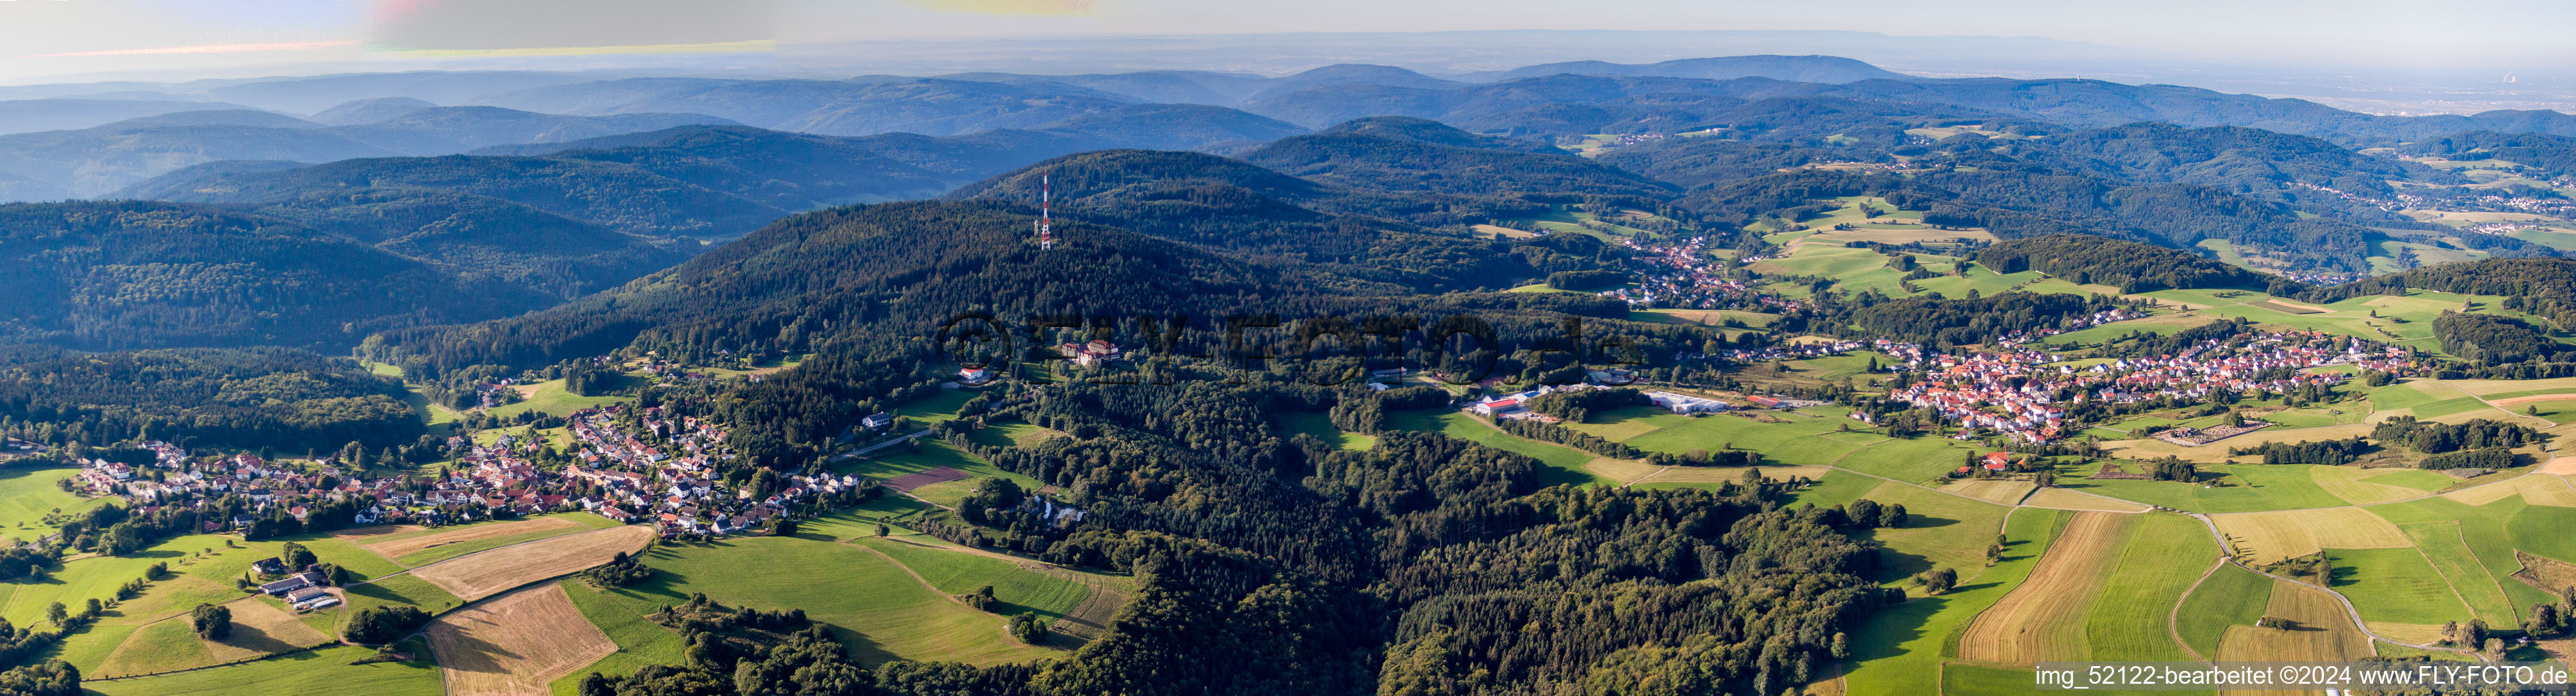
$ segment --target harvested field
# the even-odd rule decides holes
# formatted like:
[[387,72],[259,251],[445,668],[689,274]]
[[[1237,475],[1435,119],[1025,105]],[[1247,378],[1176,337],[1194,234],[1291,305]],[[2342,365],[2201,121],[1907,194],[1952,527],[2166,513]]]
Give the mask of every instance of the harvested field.
[[950,467],[943,466],[894,477],[885,481],[884,486],[900,491],[909,492],[924,486],[969,478],[970,474]]
[[2536,471],[2540,473],[2565,476],[2566,475],[2576,475],[2576,457],[2556,457],[2541,466]]
[[2116,563],[2136,516],[2104,512],[2079,512],[2040,558],[2029,579],[1978,615],[1959,640],[1960,659],[1992,664],[2030,666],[2040,661],[2083,660],[2091,657],[2085,625],[2091,604]]
[[[316,630],[293,615],[256,597],[233,601],[224,605],[230,611],[233,625],[231,634],[224,641],[207,641],[206,646],[216,663],[233,662],[331,642],[331,637]],[[189,620],[183,616],[170,620],[184,623]]]
[[532,582],[572,573],[608,562],[618,552],[634,554],[656,533],[649,526],[629,525],[550,538],[476,553],[424,566],[411,573],[469,602]]
[[[1673,466],[1636,481],[1640,483],[1705,483],[1742,481],[1748,467],[1695,467]],[[1820,480],[1833,469],[1821,466],[1765,466],[1758,467],[1767,480],[1782,481],[1801,476],[1811,480]],[[1606,473],[1587,464],[1587,470],[1592,470],[1596,473]],[[1595,460],[1595,464],[1605,461],[1633,461],[1629,460]]]
[[[2318,589],[2287,581],[2276,581],[2264,615],[2291,621],[2282,629],[2235,626],[2229,628],[2216,657],[2218,661],[2347,661],[2373,655],[2369,639],[2354,626],[2340,604],[2330,595]],[[2291,691],[2282,693],[2308,696],[2315,692]],[[2230,694],[2251,693],[2276,693],[2231,691]]]
[[1664,468],[1646,464],[1640,460],[1597,457],[1583,464],[1581,469],[1604,481],[1625,484],[1640,482],[1655,477]]
[[582,525],[571,520],[558,517],[545,517],[495,524],[490,523],[471,525],[456,529],[389,539],[371,544],[360,542],[364,548],[390,559],[395,559],[418,552],[436,548],[497,537],[536,533],[558,529],[579,529]]
[[2435,644],[2441,640],[2441,626],[2428,624],[2406,624],[2382,622],[2370,622],[2368,626],[2372,632],[2388,638],[2409,643],[2422,644]]
[[1958,480],[1942,485],[1939,490],[1950,493],[2004,505],[2014,505],[2031,492],[2035,484],[2025,481],[1991,480]]
[[2568,587],[2576,587],[2576,565],[2526,553],[2517,550],[2514,555],[2522,568],[2510,577],[2548,593],[2554,594]]
[[2145,512],[2150,508],[2145,505],[2062,488],[2051,488],[2040,489],[2023,502],[2027,506],[2069,510],[2088,510],[2118,512]]
[[617,651],[617,645],[579,613],[560,584],[550,583],[519,590],[441,617],[426,629],[450,696],[548,696],[552,681]]
[[2335,311],[2329,308],[2320,306],[2300,303],[2274,298],[2259,304],[2277,305],[2303,311],[2294,313],[2327,313]]
[[2265,563],[2315,553],[2325,548],[2354,549],[2405,548],[2414,545],[2403,532],[2388,521],[2356,507],[2343,507],[2209,515],[2210,519],[2231,538],[2234,548],[2246,552],[2253,563]]
[[2576,507],[2576,487],[2572,487],[2567,479],[2554,475],[2534,474],[2445,493],[2441,497],[2473,506],[2482,506],[2519,494],[2528,504],[2559,507]]
[[2490,402],[2498,407],[2520,405],[2530,403],[2572,400],[2576,400],[2576,393],[2568,394],[2548,394],[2516,397],[2494,400]]
[[379,525],[346,529],[329,532],[330,536],[363,544],[369,539],[400,534],[407,534],[427,531],[427,528],[415,525]]

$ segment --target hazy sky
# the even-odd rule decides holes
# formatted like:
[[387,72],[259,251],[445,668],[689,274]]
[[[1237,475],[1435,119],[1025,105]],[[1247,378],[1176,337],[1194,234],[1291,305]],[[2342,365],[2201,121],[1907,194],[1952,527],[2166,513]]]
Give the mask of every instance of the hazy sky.
[[125,71],[173,71],[174,77],[296,63],[366,63],[399,70],[423,54],[387,49],[566,49],[627,44],[725,44],[756,51],[768,44],[735,45],[768,38],[787,45],[829,41],[1010,36],[1538,29],[1830,29],[1905,35],[2031,36],[2162,51],[2184,58],[2378,69],[2553,70],[2576,57],[2576,3],[2492,0],[2412,1],[2165,0],[2161,2],[1842,0],[1591,0],[1302,0],[1291,2],[1180,0],[0,0],[0,82],[23,83],[49,76]]

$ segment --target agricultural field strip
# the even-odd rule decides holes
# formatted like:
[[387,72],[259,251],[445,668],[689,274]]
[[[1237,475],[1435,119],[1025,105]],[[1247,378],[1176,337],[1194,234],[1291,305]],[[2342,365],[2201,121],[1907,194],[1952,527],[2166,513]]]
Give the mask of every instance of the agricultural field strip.
[[[523,545],[553,540],[560,537],[548,537],[543,539],[535,539],[492,548],[412,568],[406,568],[362,581],[351,583],[347,587],[352,587],[373,584],[390,578],[412,574],[414,571],[449,562],[462,560],[468,557]],[[474,600],[458,605],[460,609],[482,600]],[[602,529],[614,529],[614,526]],[[589,531],[601,531],[596,529]]]
[[2196,660],[2206,663],[2211,661],[2212,657],[2201,655],[2182,635],[2179,624],[2181,608],[2204,583],[2221,568],[2225,566],[2225,562],[2217,562],[2204,571],[2201,576],[2182,592],[2181,598],[2169,611],[2167,625],[2171,640],[2186,653],[2192,655]]
[[2373,639],[2416,649],[2457,653],[2483,658],[2474,652],[2398,641],[2373,632],[2362,618],[2358,608],[2344,595],[2331,589],[2274,574],[2248,566],[2235,560],[2234,549],[2207,514],[2187,513],[2202,522],[2213,537],[2218,540],[2222,551],[2228,558],[2228,563],[2272,579],[2322,591],[2336,598],[2359,630]]

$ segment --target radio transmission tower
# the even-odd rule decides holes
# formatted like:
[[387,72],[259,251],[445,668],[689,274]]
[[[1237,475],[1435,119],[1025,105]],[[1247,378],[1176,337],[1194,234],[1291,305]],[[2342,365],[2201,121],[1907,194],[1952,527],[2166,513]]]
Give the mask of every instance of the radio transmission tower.
[[1051,175],[1042,175],[1041,217],[1034,223],[1038,241],[1042,250],[1052,249],[1051,222]]

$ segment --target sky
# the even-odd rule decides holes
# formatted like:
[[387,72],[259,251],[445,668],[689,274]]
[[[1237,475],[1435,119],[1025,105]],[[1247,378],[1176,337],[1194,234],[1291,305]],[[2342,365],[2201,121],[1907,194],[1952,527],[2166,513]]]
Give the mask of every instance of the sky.
[[0,0],[0,82],[20,84],[70,75],[190,76],[299,65],[370,66],[396,70],[458,55],[646,54],[673,51],[757,51],[830,42],[1047,36],[1203,35],[1296,32],[1501,30],[1505,29],[1844,30],[1900,35],[2034,37],[2157,51],[2181,59],[2333,70],[2452,70],[2486,73],[2553,71],[2576,60],[2576,3],[2517,0],[2390,1],[2166,0],[2159,2],[2093,2],[2057,0],[1806,0],[1801,2],[1712,0],[1305,0],[1290,2],[1205,0]]

